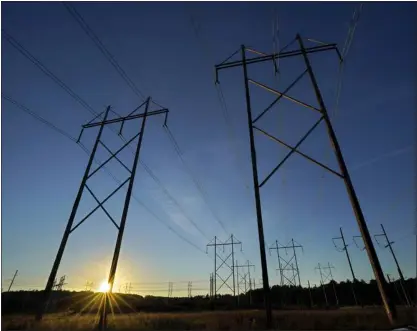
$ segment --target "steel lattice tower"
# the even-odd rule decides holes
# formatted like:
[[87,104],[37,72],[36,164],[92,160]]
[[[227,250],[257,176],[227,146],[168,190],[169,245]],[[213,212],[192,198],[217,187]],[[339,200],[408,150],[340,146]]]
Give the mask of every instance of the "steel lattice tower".
[[[84,173],[69,219],[50,274],[44,291],[43,296],[36,319],[41,320],[52,290],[53,284],[57,274],[69,236],[75,230],[91,216],[97,209],[102,209],[107,216],[117,229],[117,238],[116,242],[108,279],[108,283],[110,287],[109,293],[103,294],[100,317],[99,328],[103,330],[106,326],[109,301],[112,297],[112,293],[123,236],[137,167],[146,124],[147,118],[155,115],[164,114],[166,123],[168,112],[166,108],[150,111],[151,99],[149,96],[141,105],[124,117],[118,116],[109,120],[109,114],[111,110],[110,105],[103,111],[83,126],[78,140],[79,142],[85,129],[95,128],[99,128],[99,130]],[[88,180],[104,167],[111,159],[114,159],[129,172],[129,176],[101,202],[91,188],[87,184]],[[118,123],[120,124],[119,135],[121,136],[125,122],[136,120],[141,119],[141,123],[136,134],[125,143],[114,153],[103,141],[102,136],[104,128]],[[127,187],[122,214],[118,224],[104,206],[107,201],[127,183]],[[74,225],[75,218],[85,190],[93,197],[97,204],[90,212]],[[121,161],[117,155],[136,140],[136,145],[133,162],[130,167]],[[94,170],[91,171],[97,150],[100,144],[111,156]],[[102,119],[95,123],[94,121],[102,117]],[[143,114],[138,112],[144,109]]]
[[[215,300],[218,293],[221,288],[225,285],[232,293],[234,297],[236,293],[235,274],[234,246],[239,244],[242,251],[242,243],[232,234],[225,242],[221,242],[216,235],[210,243],[206,245],[206,254],[208,247],[214,247],[214,271],[212,277],[212,293]],[[230,247],[230,252],[224,257],[219,254],[218,246],[222,248],[223,254],[225,251],[225,247]],[[227,273],[223,272],[223,275],[219,270],[227,270]],[[229,281],[230,278],[232,278],[232,286],[230,286]],[[219,287],[216,280],[220,280],[220,285]],[[221,262],[220,264],[216,263],[218,258]]]
[[[341,61],[343,61],[336,44],[320,43],[320,46],[305,47],[303,39],[298,33],[292,42],[277,53],[267,54],[248,48],[243,45],[223,62],[215,66],[216,72],[216,84],[219,84],[219,71],[231,68],[242,68],[246,102],[247,120],[249,132],[255,202],[256,209],[260,252],[267,328],[272,328],[272,314],[268,273],[266,257],[260,189],[286,161],[292,154],[296,153],[325,169],[343,180],[346,187],[350,202],[361,234],[364,239],[366,250],[374,273],[385,310],[391,324],[395,324],[396,310],[387,292],[387,284],[358,199],[345,162],[325,104],[310,62],[309,54],[327,51],[336,51]],[[319,119],[303,137],[293,146],[257,127],[255,123],[282,98],[289,100],[312,110],[319,114]],[[305,64],[305,69],[297,79],[282,92],[267,86],[248,77],[248,68],[252,65],[264,62],[273,63],[276,70],[276,60],[300,56]],[[255,130],[265,135],[274,141],[291,150],[263,181],[259,181],[254,132]],[[340,170],[336,171],[298,150],[301,145],[321,122],[324,122]],[[250,85],[255,85],[272,93],[278,97],[269,106],[255,118],[252,117],[252,109]],[[315,107],[288,95],[289,91],[307,73],[319,106]],[[291,45],[297,41],[300,49],[292,50],[285,50]],[[240,52],[241,60],[230,60]],[[255,53],[256,57],[247,58],[247,52]]]

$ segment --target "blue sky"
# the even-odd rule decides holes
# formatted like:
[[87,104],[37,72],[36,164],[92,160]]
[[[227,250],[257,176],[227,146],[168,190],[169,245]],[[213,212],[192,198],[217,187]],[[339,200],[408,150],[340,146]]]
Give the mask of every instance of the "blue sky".
[[[72,3],[139,88],[170,110],[169,126],[183,152],[184,160],[206,190],[209,204],[225,225],[227,232],[222,231],[175,152],[162,126],[163,117],[150,118],[146,129],[141,158],[209,239],[217,236],[224,240],[232,233],[243,242],[244,254],[237,253],[239,263],[248,259],[256,265],[254,276],[258,282],[261,277],[258,240],[254,205],[242,70],[238,68],[221,71],[220,80],[233,128],[227,126],[215,91],[213,68],[243,44],[264,52],[272,52],[272,22],[278,16],[281,46],[289,42],[298,31],[303,37],[344,44],[355,3],[130,3]],[[348,166],[371,233],[379,233],[382,222],[394,243],[405,277],[415,276],[415,192],[413,183],[415,164],[415,138],[413,53],[405,47],[415,36],[411,3],[365,3],[345,65],[339,108],[335,110],[338,61],[332,52],[312,55],[311,60]],[[17,286],[42,288],[49,273],[87,161],[87,156],[78,146],[2,99],[2,268],[3,286],[18,268]],[[351,238],[359,233],[342,181],[299,156],[294,154],[261,190],[266,243],[271,246],[275,240],[285,244],[292,238],[304,246],[304,253],[298,256],[302,283],[317,283],[320,275],[313,270],[317,263],[333,263],[335,280],[351,278],[344,255],[334,249],[331,238],[339,235],[339,226],[344,229],[357,277],[368,280],[373,276],[366,255],[353,244]],[[110,104],[118,113],[127,114],[141,102],[106,60],[61,3],[2,3],[2,27],[98,112]],[[130,281],[136,290],[145,288],[140,283],[208,279],[200,286],[208,289],[209,274],[213,269],[212,259],[180,239],[138,204],[131,202],[115,285]],[[81,125],[92,118],[90,114],[2,38],[2,91],[74,136],[78,135]],[[106,278],[116,238],[116,229],[100,210],[71,235],[58,275],[67,275],[68,288],[81,288],[87,280],[97,283]],[[208,240],[199,234],[140,165],[133,193],[157,216],[204,251]],[[260,127],[292,144],[296,143],[318,117],[311,111],[283,100],[258,122]],[[280,61],[281,75],[275,80],[271,65],[251,66],[249,77],[282,90],[304,70],[301,58]],[[285,155],[286,149],[256,133],[259,176],[262,180]],[[337,169],[324,127],[320,125],[300,150]],[[253,114],[258,114],[274,99],[273,95],[251,85]],[[118,185],[104,174],[100,174],[90,183],[101,200]],[[316,105],[309,81],[306,76],[291,92],[293,96]],[[389,251],[376,247],[385,273],[398,277]],[[120,191],[107,205],[113,216],[120,215],[124,191]],[[276,256],[268,255],[270,284],[278,283]],[[96,205],[86,193],[78,214],[78,219]],[[108,167],[120,180],[126,178],[125,171],[113,163]],[[121,144],[109,131],[104,138],[114,150]],[[95,132],[90,130],[83,138],[83,143],[91,148]],[[132,155],[126,151],[121,157],[130,163]],[[102,161],[107,154],[100,150],[98,157]],[[131,134],[135,128],[130,125],[127,131]]]

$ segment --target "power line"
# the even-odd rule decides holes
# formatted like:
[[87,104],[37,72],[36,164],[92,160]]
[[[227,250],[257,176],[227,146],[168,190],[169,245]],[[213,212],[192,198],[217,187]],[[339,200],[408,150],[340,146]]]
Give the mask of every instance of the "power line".
[[[65,130],[60,129],[42,117],[20,103],[2,94],[3,98],[11,102],[30,115],[34,118],[68,139],[76,143],[76,139],[69,134],[64,131]],[[179,233],[151,210],[139,199],[132,193],[132,198],[140,205],[150,214],[181,239],[201,252],[206,255],[205,251]],[[116,183],[121,184],[122,182],[115,176],[103,165],[103,169]],[[88,148],[81,144],[78,144],[87,155],[90,155],[90,152]],[[99,165],[102,163],[98,160],[94,160],[96,164]]]
[[10,102],[19,108],[23,111],[35,118],[37,120],[48,126],[50,128],[56,132],[64,136],[70,140],[74,142],[76,142],[76,138],[73,137],[69,134],[56,126],[41,116],[32,111],[22,104],[21,104],[15,100],[10,97],[5,95],[2,92],[1,97]]
[[191,217],[188,216],[184,209],[174,197],[173,197],[162,183],[151,170],[143,161],[140,161],[140,163],[144,169],[148,174],[160,187],[163,191],[168,197],[177,207],[182,213],[187,220],[197,229],[200,234],[208,240],[210,239],[207,236]]
[[338,115],[340,97],[342,85],[343,74],[345,63],[346,57],[349,51],[352,44],[357,24],[359,20],[363,5],[361,2],[355,9],[352,16],[347,36],[341,53],[342,61],[340,62],[336,93],[336,103],[334,115]]
[[220,225],[225,233],[227,233],[227,232],[223,223],[208,201],[208,197],[206,192],[201,184],[188,166],[183,157],[183,154],[176,140],[167,125],[163,125],[169,138],[174,147],[174,148],[184,167],[194,183],[202,198],[205,202],[209,209],[212,214],[217,221]]
[[17,50],[34,64],[46,75],[50,78],[56,83],[71,96],[88,111],[94,115],[97,115],[97,112],[78,95],[48,69],[44,66],[42,62],[36,58],[20,43],[13,37],[2,28],[2,36]]
[[[77,94],[71,89],[61,80],[56,76],[37,59],[21,44],[3,29],[2,28],[2,33],[8,42],[22,54],[34,64],[45,74],[49,77],[63,89],[72,97],[78,102],[87,110],[92,114],[97,115],[97,113],[94,109]],[[50,122],[46,120],[39,115],[31,111],[26,107],[9,97],[2,94],[2,97],[9,101],[13,103],[21,109],[31,115],[35,118],[62,135],[75,142],[76,142],[76,139],[64,131],[58,128]],[[84,147],[81,143],[80,146],[87,154],[89,153],[85,146]],[[116,177],[109,172],[106,171],[115,181]],[[110,127],[112,132],[116,133],[114,128]],[[146,208],[145,205],[140,202],[141,205]],[[204,251],[200,248],[198,249],[204,253]],[[137,200],[132,194],[132,196],[136,201]],[[193,246],[198,247],[194,243]],[[148,213],[151,211],[147,209]],[[159,104],[155,103],[159,106]],[[172,229],[169,230],[173,231]]]
[[[235,154],[236,160],[238,160],[239,156],[238,150],[235,146],[235,142],[237,142],[237,138],[232,122],[229,111],[223,91],[220,84],[216,79],[215,84],[216,88],[217,96],[222,112],[223,117],[225,121],[227,130],[229,144],[233,154]],[[192,26],[195,33],[196,37],[200,42],[205,51],[204,54],[208,63],[211,62],[207,54],[211,54],[213,57],[213,53],[207,43],[203,42],[203,39],[200,33],[200,28],[198,27],[190,8],[190,17]],[[240,173],[242,177],[243,183],[246,189],[249,189],[249,185],[247,184],[245,179],[241,171],[242,170],[240,166],[237,166]],[[238,53],[239,49],[231,55],[226,61]]]
[[119,74],[125,82],[132,90],[135,94],[144,100],[145,98],[144,94],[141,92],[135,84],[121,67],[112,54],[108,50],[83,18],[75,8],[70,4],[64,1],[63,4],[66,8],[70,14],[78,23],[82,29],[94,43],[96,46],[105,57],[115,69]]
[[[197,230],[200,234],[208,240],[209,240],[207,236],[191,217],[190,218],[184,209],[175,198],[171,195],[167,189],[162,183],[161,181],[146,164],[143,160],[140,160],[139,162],[143,168],[154,181],[162,190],[167,197],[174,203],[183,215]],[[122,140],[126,142],[126,139],[122,136],[120,136]],[[133,150],[130,151],[134,154]]]

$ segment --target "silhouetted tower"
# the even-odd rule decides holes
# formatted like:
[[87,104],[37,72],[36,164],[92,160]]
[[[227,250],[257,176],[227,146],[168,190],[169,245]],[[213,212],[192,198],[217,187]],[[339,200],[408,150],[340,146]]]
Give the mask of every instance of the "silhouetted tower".
[[[387,293],[387,285],[363,214],[346,165],[320,90],[309,59],[309,54],[327,51],[336,51],[341,62],[341,56],[336,44],[328,44],[320,42],[320,46],[305,47],[303,38],[297,34],[295,39],[277,53],[267,54],[246,47],[242,45],[240,49],[241,59],[237,60],[231,60],[235,55],[239,53],[239,49],[221,63],[215,66],[216,72],[216,84],[219,84],[219,71],[224,69],[241,67],[243,71],[244,85],[246,101],[247,120],[249,132],[255,202],[256,209],[263,284],[267,328],[272,328],[272,314],[270,296],[270,290],[266,257],[261,202],[260,189],[286,161],[292,154],[296,153],[327,170],[343,180],[355,215],[358,226],[365,243],[366,249],[378,286],[387,315],[393,325],[396,318],[396,310]],[[312,127],[299,141],[296,145],[292,146],[255,126],[257,121],[278,102],[282,97],[314,111],[320,115],[319,119]],[[297,79],[282,92],[276,90],[248,77],[248,67],[263,62],[269,62],[274,65],[276,73],[276,60],[300,56],[304,61],[305,69]],[[257,166],[257,159],[254,135],[254,129],[278,143],[291,150],[286,156],[271,172],[263,181],[259,182]],[[339,172],[332,169],[302,152],[298,149],[311,133],[321,122],[325,123],[328,135],[339,166]],[[253,120],[252,113],[251,96],[249,84],[257,86],[277,95],[276,99]],[[312,86],[319,106],[315,107],[288,95],[289,90],[307,73]],[[288,50],[297,40],[299,49]],[[256,53],[254,57],[247,58],[247,52]],[[315,40],[307,39],[311,42]],[[281,66],[285,64],[281,61]]]
[[[216,235],[213,240],[207,245],[206,249],[206,253],[208,253],[208,247],[214,247],[214,265],[213,282],[214,282],[213,289],[213,295],[215,299],[220,289],[224,286],[228,287],[235,297],[236,293],[235,276],[234,257],[234,246],[239,244],[242,251],[242,243],[232,234],[225,242],[221,242]],[[224,259],[219,253],[218,247],[221,247],[223,252],[225,252],[225,247],[230,247],[230,252]],[[222,267],[227,270],[227,274],[223,275],[219,272]],[[228,282],[232,276],[232,286],[230,286]],[[220,286],[217,286],[217,279],[221,280]],[[217,262],[218,258],[221,262],[218,266]]]
[[[269,251],[276,250],[277,254],[278,264],[279,268],[277,269],[279,272],[281,281],[280,286],[297,286],[297,279],[298,281],[298,286],[301,286],[300,274],[296,252],[296,248],[300,248],[303,250],[302,244],[295,244],[294,238],[286,245],[281,245],[276,239],[275,246],[269,248]],[[288,258],[284,258],[279,252],[281,250],[285,250],[286,257],[288,254],[288,250],[290,250],[291,254]]]
[[[246,264],[239,265],[237,259],[236,262],[235,266],[236,270],[236,278],[237,298],[237,302],[239,306],[239,295],[242,294],[246,294],[248,293],[248,289],[250,290],[251,285],[250,284],[251,275],[250,274],[251,268],[255,268],[255,267],[252,263],[251,265],[248,259]],[[239,269],[243,269],[244,270],[240,273],[239,274]],[[251,301],[250,297],[248,301]]]
[[192,281],[188,282],[188,297],[191,298],[192,296],[192,282],[190,282]]
[[339,302],[336,289],[335,284],[331,270],[335,268],[328,263],[328,266],[321,266],[319,262],[317,269],[320,271],[321,283],[322,284],[325,297],[326,301],[326,305],[328,305],[327,296],[325,290],[325,282],[328,281],[333,284],[332,285],[332,286],[336,303],[337,307],[339,304]]
[[[110,288],[109,293],[104,293],[100,312],[99,329],[105,329],[107,324],[108,302],[113,288],[123,236],[137,167],[141,147],[144,134],[146,121],[148,117],[161,114],[165,114],[165,123],[168,109],[159,109],[151,112],[151,99],[149,96],[141,105],[124,117],[118,116],[109,120],[110,106],[104,111],[96,116],[89,122],[83,126],[77,142],[81,140],[82,134],[85,129],[94,128],[99,128],[97,136],[92,150],[66,227],[50,274],[46,285],[36,318],[37,320],[41,320],[50,295],[67,242],[71,233],[75,230],[90,217],[93,213],[99,209],[103,210],[106,215],[117,229],[117,238],[109,274],[108,281]],[[87,184],[88,180],[104,167],[107,163],[113,159],[119,162],[129,173],[128,178],[124,181],[109,195],[104,200],[100,201],[94,193],[92,188]],[[139,132],[130,139],[120,148],[114,153],[103,141],[102,136],[104,128],[117,123],[121,124],[119,134],[122,137],[124,123],[130,121],[142,118],[142,122],[138,130]],[[126,184],[128,185],[127,189],[122,214],[118,225],[104,206],[104,203],[110,199],[114,194],[122,188]],[[85,190],[87,190],[96,202],[97,206],[90,211],[84,218],[75,225],[74,224],[77,212]],[[133,163],[130,167],[126,166],[117,155],[134,141],[137,140]],[[94,170],[91,170],[99,144],[103,148],[112,155]],[[139,114],[137,112],[144,108],[144,112]],[[98,122],[94,121],[102,117]]]

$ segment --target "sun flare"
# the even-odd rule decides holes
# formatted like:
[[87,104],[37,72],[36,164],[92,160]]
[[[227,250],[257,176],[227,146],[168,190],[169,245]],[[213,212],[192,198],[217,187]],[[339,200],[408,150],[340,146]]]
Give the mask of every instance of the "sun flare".
[[107,281],[103,281],[100,285],[99,290],[98,288],[98,292],[102,292],[104,293],[109,292],[110,289],[110,285]]

